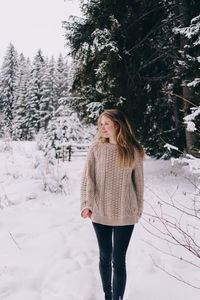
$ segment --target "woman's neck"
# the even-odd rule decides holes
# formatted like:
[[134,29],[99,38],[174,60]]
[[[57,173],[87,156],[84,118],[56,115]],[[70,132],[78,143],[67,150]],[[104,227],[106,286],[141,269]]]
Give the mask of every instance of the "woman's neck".
[[117,144],[117,140],[113,138],[109,138],[109,143],[112,144]]

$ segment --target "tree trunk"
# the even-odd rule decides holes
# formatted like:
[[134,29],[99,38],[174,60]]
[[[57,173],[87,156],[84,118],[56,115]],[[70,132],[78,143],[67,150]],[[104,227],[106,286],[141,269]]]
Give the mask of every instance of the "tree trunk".
[[[198,155],[197,151],[191,149],[191,147],[194,143],[197,137],[196,136],[193,132],[191,132],[187,131],[187,128],[185,127],[186,144],[187,148],[187,153],[191,154],[195,156],[198,156],[197,153]],[[187,87],[183,87],[183,97],[189,100],[191,100],[192,96],[191,94],[191,90]],[[188,115],[188,111],[189,105],[185,100],[184,103],[184,116],[186,116]]]
[[[194,143],[197,137],[196,136],[193,132],[188,132],[186,126],[185,128],[186,148],[186,152],[195,156],[196,156],[200,155],[197,152],[197,151],[191,149],[191,147]],[[179,13],[183,15],[181,19],[180,17],[180,23],[181,27],[187,26],[186,25],[186,21],[188,17],[186,11],[186,9],[184,1],[181,1],[179,5]],[[190,88],[186,86],[183,86],[182,91],[182,93],[183,97],[189,100],[192,100],[192,92]],[[186,41],[185,37],[182,35],[180,35],[180,49],[184,54],[185,49]],[[184,112],[184,116],[186,116],[190,113],[189,109],[189,105],[191,105],[185,101],[184,102],[184,107],[183,105]],[[185,55],[182,56],[185,57]]]

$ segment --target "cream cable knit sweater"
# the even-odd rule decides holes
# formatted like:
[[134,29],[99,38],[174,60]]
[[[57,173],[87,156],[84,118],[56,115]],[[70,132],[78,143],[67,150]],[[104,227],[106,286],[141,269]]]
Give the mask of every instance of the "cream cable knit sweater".
[[118,165],[118,152],[117,145],[96,141],[91,144],[88,152],[83,172],[81,187],[81,213],[86,207],[92,211],[91,220],[94,222],[106,225],[129,225],[137,223],[143,211],[143,197],[144,187],[143,166],[143,162],[137,150],[135,149],[135,168],[120,168]]

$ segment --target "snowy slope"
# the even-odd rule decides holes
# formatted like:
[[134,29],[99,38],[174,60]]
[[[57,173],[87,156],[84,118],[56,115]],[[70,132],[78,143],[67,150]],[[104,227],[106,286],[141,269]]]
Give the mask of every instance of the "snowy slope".
[[[85,158],[78,158],[70,162],[60,163],[55,169],[48,165],[40,151],[38,151],[34,142],[17,142],[10,144],[10,151],[3,151],[3,145],[0,144],[0,261],[0,300],[103,300],[103,295],[98,266],[98,250],[96,238],[90,219],[81,219],[79,210],[80,204],[79,193],[81,176]],[[199,277],[195,269],[159,252],[147,243],[160,245],[160,241],[146,231],[144,226],[148,226],[148,217],[144,214],[140,222],[135,227],[129,246],[127,254],[127,282],[124,300],[170,300],[195,300],[199,299],[199,291],[181,283],[160,270],[153,264],[151,256],[159,263],[166,265],[170,270],[174,270],[192,279]],[[176,191],[176,195],[180,201],[184,197],[182,192],[193,193],[194,189],[184,177],[180,170],[174,170],[169,161],[157,161],[153,159],[147,159],[144,164],[145,184],[145,199],[155,204],[156,198],[152,191],[164,198]],[[55,190],[58,184],[63,193],[53,193],[48,190]],[[149,208],[146,202],[144,211],[148,214]],[[67,181],[65,175],[69,176]]]

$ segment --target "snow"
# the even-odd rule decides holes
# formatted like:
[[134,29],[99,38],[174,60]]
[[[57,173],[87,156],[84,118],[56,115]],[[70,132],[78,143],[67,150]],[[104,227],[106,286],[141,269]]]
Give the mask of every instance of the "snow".
[[[192,19],[190,23],[191,23],[190,26],[181,28],[174,28],[173,30],[175,33],[180,32],[178,33],[183,34],[189,39],[191,39],[193,36],[198,35],[200,27],[200,15],[198,15],[198,16]],[[198,44],[197,41],[196,44]]]
[[182,165],[182,170],[185,170],[186,174],[190,173],[196,175],[199,179],[200,181],[200,159],[198,159],[193,156],[189,154],[186,154],[185,157],[173,158],[172,156],[171,160],[172,166],[178,165]]
[[198,107],[192,107],[191,109],[192,113],[188,115],[183,118],[184,119],[184,123],[187,124],[187,130],[191,132],[193,132],[197,130],[196,126],[194,122],[192,122],[196,117],[200,115],[200,106],[196,106]]
[[196,131],[197,129],[195,123],[190,121],[188,121],[184,123],[188,124],[187,125],[187,131],[192,132]]
[[86,105],[89,118],[95,118],[97,119],[102,111],[103,111],[103,106],[101,102],[92,102]]
[[187,84],[188,87],[193,87],[197,86],[200,82],[200,78],[195,78],[195,79]]
[[111,40],[111,32],[106,28],[104,28],[104,30],[97,28],[92,32],[91,36],[93,39],[93,44],[98,50],[100,52],[106,48],[109,48],[111,52],[118,53],[119,49],[118,50],[117,43],[113,40]]
[[[60,163],[54,166],[50,166],[45,159],[42,152],[37,149],[35,142],[12,142],[4,147],[2,140],[0,146],[0,242],[1,246],[0,265],[0,299],[9,300],[103,300],[103,295],[98,266],[98,248],[95,234],[90,219],[81,219],[80,214],[80,200],[79,195],[81,174],[83,169],[85,157],[75,158],[70,162]],[[144,226],[151,227],[147,217],[150,209],[148,203],[156,207],[157,195],[166,200],[172,194],[180,201],[185,201],[186,197],[184,193],[188,195],[194,192],[194,188],[185,177],[190,176],[188,170],[177,166],[172,166],[169,160],[158,160],[147,158],[144,163],[145,187],[145,200],[144,213],[140,221],[135,227],[127,253],[127,280],[124,300],[131,300],[135,299],[144,300],[165,300],[174,299],[183,300],[190,299],[195,300],[199,299],[199,291],[174,279],[155,266],[152,261],[151,256],[158,264],[165,265],[168,270],[177,272],[194,282],[199,279],[199,272],[189,264],[185,264],[181,261],[165,255],[148,244],[160,247],[165,247],[161,240],[157,239],[146,231]],[[59,174],[67,174],[67,178],[62,183],[62,188],[60,192],[54,193],[44,186],[44,178],[49,184],[59,182]],[[183,249],[178,248],[179,255],[185,254]],[[188,259],[192,258],[188,254]]]
[[178,147],[171,145],[167,143],[168,144],[166,144],[163,146],[169,150],[171,149],[178,150]]

